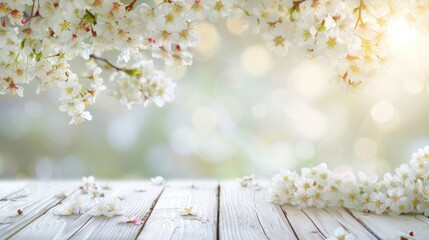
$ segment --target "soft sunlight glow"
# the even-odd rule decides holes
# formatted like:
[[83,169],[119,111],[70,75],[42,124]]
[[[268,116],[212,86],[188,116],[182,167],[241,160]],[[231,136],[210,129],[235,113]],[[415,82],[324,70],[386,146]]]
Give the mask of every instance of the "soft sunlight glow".
[[411,94],[417,94],[421,92],[422,92],[424,86],[422,82],[415,79],[409,78],[411,79],[406,79],[404,82],[404,87],[405,91]]
[[296,90],[302,94],[309,97],[317,97],[322,95],[326,92],[329,82],[330,74],[328,70],[316,62],[312,61],[304,61],[295,69],[289,74],[289,84],[288,84],[291,89]]
[[374,120],[380,123],[386,123],[390,121],[391,121],[394,116],[395,110],[393,106],[390,102],[386,101],[380,101],[372,107],[371,111],[371,115]]
[[396,45],[405,45],[410,42],[411,42],[414,36],[414,33],[412,29],[405,19],[401,18],[393,21],[389,23],[388,28],[388,33],[390,37],[393,44]]
[[243,54],[241,60],[242,65],[247,72],[252,76],[257,77],[262,75],[268,71],[271,67],[272,63],[272,58],[270,54],[266,49],[264,46],[258,45],[254,45],[247,48],[246,49]]
[[302,135],[311,140],[318,140],[322,138],[325,134],[328,128],[328,121],[323,113],[317,110],[311,108],[303,109],[299,110],[295,116],[291,119],[293,120],[296,128]]
[[246,29],[246,27],[240,19],[232,18],[234,19],[227,19],[227,27],[230,32],[235,35],[241,35]]
[[219,34],[216,28],[213,24],[205,22],[200,24],[199,28],[200,32],[200,41],[196,47],[196,51],[194,52],[195,56],[194,57],[199,61],[206,61],[210,59],[217,51],[219,49],[220,43],[220,39]]

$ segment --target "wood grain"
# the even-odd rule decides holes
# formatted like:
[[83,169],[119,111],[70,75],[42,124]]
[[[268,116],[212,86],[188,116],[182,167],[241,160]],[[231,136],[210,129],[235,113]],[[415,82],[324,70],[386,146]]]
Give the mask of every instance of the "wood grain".
[[[195,182],[189,181],[177,181],[169,183],[159,199],[150,217],[138,238],[139,240],[150,239],[216,239],[217,221],[217,209],[218,201],[217,197],[218,189],[218,182],[214,181],[199,181]],[[181,216],[180,211],[186,207],[192,207],[195,212],[195,216]]]
[[[87,214],[78,215],[64,216],[54,215],[54,211],[61,205],[59,205],[51,209],[45,214],[41,216],[27,226],[12,237],[11,239],[67,239],[74,235],[79,229],[91,219],[91,216]],[[103,193],[112,195],[119,194],[122,186],[117,184],[113,184],[112,188],[108,190],[102,190]],[[85,195],[80,191],[76,191],[61,202],[61,204],[65,204],[72,201],[73,197],[80,195]]]
[[[123,206],[124,207],[123,212],[124,216],[134,216],[138,219],[142,219],[144,223],[150,214],[156,202],[164,188],[164,186],[155,186],[148,182],[116,182],[114,188],[120,189],[119,193],[124,195]],[[116,216],[111,218],[103,217],[93,217],[76,232],[70,239],[75,239],[79,240],[88,239],[135,239],[144,225],[135,225],[131,223],[118,223],[121,216]],[[148,190],[144,192],[139,192],[135,191],[136,187],[142,187]]]
[[[230,181],[226,182],[221,182],[220,189],[219,222],[219,239],[296,239],[296,237],[283,213],[279,207],[267,201],[267,191],[264,187],[260,190],[250,187],[242,187],[235,181]],[[262,187],[268,183],[261,183]]]
[[0,201],[4,200],[9,196],[21,190],[26,186],[28,185],[28,182],[26,181],[1,181],[0,184]]
[[281,207],[288,220],[292,227],[298,239],[326,239],[326,236],[322,233],[308,216],[301,210],[295,207],[288,205],[282,205]]
[[359,222],[380,239],[396,239],[402,234],[406,234],[410,231],[414,231],[415,234],[414,239],[419,240],[419,239],[423,240],[428,239],[429,233],[429,223],[418,218],[418,216],[422,215],[408,214],[410,215],[391,216],[386,214],[381,215],[369,214],[354,210],[348,210]]
[[[14,200],[8,200],[5,205],[1,206],[0,211],[1,215],[0,234],[0,239],[5,239],[10,237],[23,228],[44,214],[50,209],[63,201],[55,196],[58,192],[63,191],[70,195],[72,192],[77,190],[77,184],[69,182],[34,182],[25,187],[25,190],[28,196]],[[17,213],[18,208],[22,210],[22,214]],[[14,196],[13,194],[9,199]]]
[[333,234],[336,229],[340,227],[344,228],[348,232],[353,234],[359,239],[378,239],[364,227],[352,216],[343,209],[339,208],[328,208],[324,209],[314,208],[307,208],[302,210],[311,220],[315,225],[324,235],[328,237]]
[[[327,239],[338,227],[342,227],[347,231],[354,234],[359,239],[396,239],[412,230],[415,234],[414,239],[429,239],[429,217],[413,214],[397,216],[368,214],[341,208],[327,208],[323,209],[309,208],[301,210],[295,207],[286,205],[280,206],[269,202],[266,181],[260,182],[261,190],[250,187],[242,187],[235,181],[222,181],[224,182],[195,180],[196,181],[172,181],[165,186],[154,185],[147,181],[115,181],[111,183],[112,189],[103,191],[109,195],[123,195],[124,215],[135,216],[144,224],[118,223],[120,216],[111,218],[91,216],[87,213],[71,216],[57,216],[52,213],[61,204],[71,201],[73,196],[83,194],[78,190],[79,182],[44,182],[30,181],[26,182],[0,181],[0,239],[137,239],[141,240],[150,239],[245,239]],[[196,216],[181,216],[178,212],[185,207],[193,207]],[[67,198],[61,199],[56,196],[61,191],[66,191]],[[138,192],[137,188],[146,188],[148,191]],[[22,215],[17,213],[17,209],[23,209]],[[27,194],[22,195],[23,189]]]

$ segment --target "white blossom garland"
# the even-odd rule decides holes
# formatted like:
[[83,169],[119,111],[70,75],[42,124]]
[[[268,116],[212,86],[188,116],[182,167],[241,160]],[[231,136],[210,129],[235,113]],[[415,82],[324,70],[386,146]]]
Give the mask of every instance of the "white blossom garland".
[[364,172],[359,172],[357,177],[352,174],[341,174],[330,171],[324,163],[312,168],[305,168],[301,169],[301,175],[294,171],[285,170],[273,177],[270,186],[269,190],[271,198],[275,203],[282,204],[290,204],[299,208],[314,207],[322,208],[327,207],[343,207],[380,214],[387,213],[394,215],[405,213],[422,213],[426,216],[429,216],[429,145],[413,154],[409,164],[403,164],[392,173],[386,173],[380,181],[377,176],[367,176]]
[[[222,17],[239,18],[254,33],[261,35],[268,49],[280,56],[285,56],[291,46],[301,50],[306,57],[328,60],[336,72],[335,78],[342,87],[353,91],[372,81],[389,58],[389,45],[386,39],[386,28],[392,19],[404,18],[415,27],[427,30],[429,0],[381,0],[356,0],[352,1],[338,0],[196,0],[130,1],[109,0],[0,0],[0,94],[12,93],[23,97],[24,85],[37,82],[37,93],[56,87],[60,90],[60,109],[71,117],[71,124],[93,119],[87,108],[94,103],[98,94],[108,88],[113,97],[129,107],[135,104],[148,104],[152,102],[161,107],[166,102],[173,101],[175,85],[165,73],[154,66],[153,59],[162,59],[166,65],[192,65],[192,55],[189,50],[199,42],[198,24],[203,21],[215,21]],[[88,61],[87,69],[71,69],[69,62],[79,56]],[[101,77],[102,69],[109,72],[110,80],[106,81]],[[115,62],[102,56],[104,52],[115,55]]]

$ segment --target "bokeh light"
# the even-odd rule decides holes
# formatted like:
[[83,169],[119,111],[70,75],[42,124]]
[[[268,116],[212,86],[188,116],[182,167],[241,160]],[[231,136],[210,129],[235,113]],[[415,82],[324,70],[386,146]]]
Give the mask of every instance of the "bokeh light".
[[303,95],[311,97],[317,97],[323,95],[326,91],[328,87],[329,83],[329,79],[331,75],[327,69],[322,66],[314,61],[307,60],[298,65],[288,76],[289,88],[293,90],[297,91]]
[[[329,63],[303,59],[301,54],[291,47],[288,57],[279,58],[268,52],[262,41],[250,33],[242,31],[244,27],[237,19],[215,25],[206,22],[200,26],[201,42],[192,52],[195,56],[193,64],[190,68],[166,67],[166,71],[177,83],[176,100],[162,108],[137,106],[130,110],[110,98],[108,94],[99,96],[96,105],[90,107],[94,120],[75,126],[68,126],[68,117],[58,111],[58,96],[54,93],[35,95],[35,89],[25,88],[25,98],[1,96],[0,105],[0,178],[75,178],[91,174],[101,178],[139,178],[157,175],[174,178],[238,177],[244,175],[255,174],[261,178],[268,178],[281,168],[297,169],[325,162],[337,172],[363,171],[377,173],[388,171],[408,160],[411,153],[429,142],[427,123],[429,116],[429,64],[426,60],[429,54],[428,37],[416,34],[401,20],[391,32],[394,55],[387,69],[359,94],[342,92],[331,78],[332,70]],[[399,39],[408,31],[412,31],[410,39]],[[78,67],[83,61],[74,63]]]
[[247,28],[239,18],[230,18],[226,20],[227,28],[229,31],[230,32],[235,35],[241,35]]
[[410,43],[410,42],[413,38],[414,34],[413,30],[407,20],[402,18],[399,18],[389,22],[388,27],[388,32],[390,39],[391,37],[390,42],[397,45],[405,45]]
[[390,121],[391,121],[394,116],[395,112],[395,110],[393,106],[390,102],[386,101],[380,101],[373,106],[371,110],[371,115],[374,120],[380,123],[386,123]]
[[242,55],[241,60],[242,65],[245,70],[252,76],[260,76],[267,72],[270,68],[272,63],[272,59],[271,55],[265,47],[261,45],[254,45],[247,48],[246,49]]
[[196,47],[194,52],[194,58],[199,61],[206,61],[212,58],[214,54],[218,51],[221,43],[220,44],[220,39],[219,34],[216,28],[213,24],[205,22],[199,25],[200,35],[200,41]]
[[423,82],[412,78],[409,78],[404,81],[404,87],[405,91],[411,94],[418,94],[421,92],[422,92],[424,86]]

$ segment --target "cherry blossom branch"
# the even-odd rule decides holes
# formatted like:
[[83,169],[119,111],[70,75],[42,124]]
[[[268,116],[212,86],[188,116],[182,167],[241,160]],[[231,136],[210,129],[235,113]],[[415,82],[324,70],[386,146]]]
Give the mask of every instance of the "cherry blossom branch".
[[93,59],[101,61],[105,63],[112,68],[113,68],[118,71],[124,71],[124,69],[116,66],[109,61],[107,59],[96,56],[92,54],[90,55],[90,59]]
[[364,0],[360,0],[359,7],[357,8],[358,14],[358,18],[355,25],[354,29],[357,29],[358,25],[363,22],[362,16],[362,12],[365,7],[364,2]]
[[130,76],[139,76],[143,73],[142,72],[140,69],[136,68],[129,69],[124,67],[119,67],[113,64],[108,60],[104,58],[99,57],[92,54],[90,55],[90,59],[92,59],[104,62],[105,63],[109,66],[117,71],[120,71],[125,73]]
[[[371,81],[384,65],[389,46],[385,38],[387,23],[399,15],[404,16],[415,13],[417,9],[429,10],[423,3],[412,4],[409,8],[403,8],[402,1],[389,1],[388,11],[396,13],[376,17],[371,10],[377,13],[380,6],[373,1],[360,0],[356,2],[340,0],[322,1],[289,0],[245,1],[238,3],[231,1],[208,0],[182,1],[160,0],[157,6],[150,6],[141,1],[128,0],[126,5],[120,1],[113,5],[108,1],[99,1],[95,4],[76,7],[72,0],[59,4],[57,0],[45,0],[42,7],[39,0],[29,0],[22,3],[8,3],[11,1],[0,1],[0,9],[2,13],[0,29],[5,39],[2,46],[8,53],[0,67],[1,76],[16,84],[16,88],[12,88],[8,82],[0,80],[0,95],[11,93],[15,94],[17,89],[22,93],[23,85],[32,82],[36,77],[42,80],[38,87],[38,92],[50,89],[51,85],[58,84],[63,95],[76,102],[63,102],[62,109],[70,115],[74,122],[92,117],[84,110],[89,102],[94,104],[96,94],[83,96],[78,94],[83,86],[67,62],[78,56],[85,56],[89,53],[98,52],[100,56],[93,55],[89,57],[117,71],[109,88],[121,89],[115,97],[125,105],[155,103],[160,106],[174,99],[173,91],[175,86],[163,72],[154,68],[152,59],[162,59],[167,66],[192,64],[192,54],[190,50],[196,46],[200,39],[197,25],[207,20],[214,22],[222,18],[233,18],[237,17],[255,33],[261,35],[268,49],[279,56],[285,56],[291,47],[297,48],[310,58],[320,57],[333,62],[333,66],[338,82],[343,89],[353,91],[362,85]],[[134,65],[118,65],[101,57],[102,51],[115,50],[119,52],[118,59],[125,62],[133,60]],[[101,77],[94,77],[90,88],[100,91],[106,88]],[[157,89],[145,95],[136,92],[142,85],[145,89],[151,87]],[[416,22],[417,27],[425,31],[428,20],[424,18]],[[135,88],[129,88],[130,80],[141,77],[143,81],[135,81]],[[28,22],[37,16],[44,21],[34,21],[29,28]],[[99,76],[101,69],[97,69],[92,75]],[[369,31],[356,31],[364,26]],[[148,61],[144,60],[139,56],[148,56]],[[146,96],[152,97],[147,101]]]

